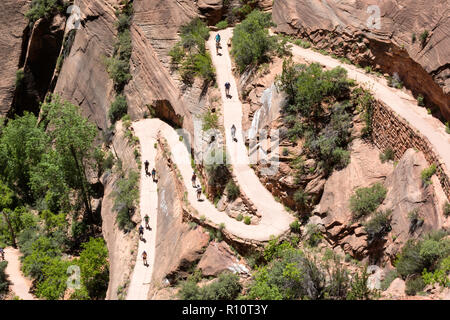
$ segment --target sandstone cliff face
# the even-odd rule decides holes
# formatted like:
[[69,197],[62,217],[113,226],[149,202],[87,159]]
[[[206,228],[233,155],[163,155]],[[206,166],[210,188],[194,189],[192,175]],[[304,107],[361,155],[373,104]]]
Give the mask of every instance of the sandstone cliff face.
[[114,95],[113,83],[106,70],[103,60],[106,57],[110,57],[113,51],[116,30],[115,25],[116,18],[114,13],[117,0],[96,0],[92,1],[84,0],[80,0],[77,5],[80,7],[82,19],[81,28],[76,31],[76,36],[69,55],[64,62],[54,91],[58,93],[64,98],[81,107],[83,114],[96,124],[101,129],[106,129],[108,125],[107,113]]
[[[118,300],[118,295],[117,291],[120,286],[124,286],[128,281],[134,265],[138,247],[138,235],[136,229],[129,233],[125,233],[118,228],[116,221],[117,212],[113,210],[114,202],[113,191],[114,193],[119,176],[113,172],[106,173],[102,176],[101,181],[105,188],[101,206],[102,222],[102,232],[108,248],[110,269],[109,283],[106,298],[108,300]],[[116,123],[116,133],[112,140],[111,147],[113,152],[122,162],[122,167],[125,172],[131,170],[138,170],[135,160],[133,150],[129,145],[127,139],[124,135],[121,122]],[[132,220],[136,223],[140,223],[140,215],[138,209],[133,216]]]
[[[373,65],[390,74],[397,72],[405,84],[417,94],[422,93],[430,103],[437,105],[446,119],[450,119],[450,39],[448,35],[450,31],[449,1],[434,0],[430,1],[404,0],[400,1],[343,0],[303,1],[287,0],[274,2],[273,18],[279,32],[299,35],[308,38],[320,48],[329,49],[338,54],[343,55],[362,65]],[[370,10],[369,5],[379,5],[381,18],[379,28],[371,17],[376,13]],[[429,36],[421,43],[420,35],[427,29]],[[413,42],[413,34],[417,36]],[[363,42],[363,37],[368,38]]]
[[24,16],[24,14],[28,8],[28,0],[6,0],[0,2],[0,21],[3,21],[0,25],[0,56],[2,60],[2,67],[0,70],[0,116],[5,115],[9,110],[13,102],[15,87],[16,72],[23,61],[22,42],[26,41],[25,37],[28,21]]

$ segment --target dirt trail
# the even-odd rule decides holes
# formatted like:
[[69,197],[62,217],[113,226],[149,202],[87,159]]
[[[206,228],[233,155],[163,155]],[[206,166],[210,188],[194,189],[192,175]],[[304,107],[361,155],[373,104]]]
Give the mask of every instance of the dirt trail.
[[428,139],[437,155],[440,157],[445,165],[447,175],[450,175],[450,135],[445,132],[445,127],[439,120],[428,114],[426,108],[419,107],[416,100],[410,95],[400,90],[392,88],[387,85],[387,81],[383,78],[379,78],[373,75],[366,74],[363,70],[359,69],[355,66],[344,64],[337,60],[308,49],[304,49],[293,44],[292,53],[296,56],[301,57],[310,62],[317,62],[330,68],[340,66],[346,69],[348,73],[348,77],[367,87],[373,94],[375,98],[381,101],[409,123],[411,127],[417,130]]
[[[232,64],[227,44],[233,33],[233,29],[229,28],[219,32],[221,36],[222,49],[220,51],[221,56],[216,54],[216,49],[215,37],[218,32],[212,32],[208,43],[212,55],[212,59],[216,72],[217,82],[221,92],[223,104],[224,123],[226,135],[227,150],[229,154],[234,173],[237,179],[239,186],[243,191],[253,202],[258,212],[262,217],[260,225],[272,225],[282,233],[289,230],[289,224],[295,220],[284,208],[282,204],[276,201],[273,196],[262,184],[251,167],[247,149],[244,140],[245,135],[242,130],[242,120],[243,114],[241,100],[240,102],[236,83],[232,71]],[[230,93],[230,98],[226,96],[225,85],[227,81],[231,84]],[[232,125],[235,125],[236,131],[237,142],[232,139],[231,132]]]
[[8,264],[5,271],[11,284],[10,288],[14,293],[18,297],[23,300],[36,300],[36,298],[29,292],[32,285],[32,281],[24,277],[21,271],[21,264],[19,259],[21,255],[19,250],[9,247],[5,249],[5,258],[8,262]]
[[[136,263],[132,274],[127,296],[127,300],[147,300],[148,293],[152,276],[155,259],[156,229],[157,227],[157,210],[158,204],[157,183],[153,182],[151,176],[146,176],[145,167],[143,164],[141,171],[140,194],[140,212],[142,220],[142,224],[145,228],[145,223],[144,216],[148,213],[149,219],[150,230],[144,228],[144,236],[145,242],[139,241],[138,253]],[[144,127],[135,124],[134,128],[141,141],[149,141],[151,147],[141,148],[143,162],[149,160],[149,173],[155,167],[156,149],[152,146],[156,141],[157,130],[148,130]],[[142,256],[144,250],[146,250],[148,266],[144,266]]]

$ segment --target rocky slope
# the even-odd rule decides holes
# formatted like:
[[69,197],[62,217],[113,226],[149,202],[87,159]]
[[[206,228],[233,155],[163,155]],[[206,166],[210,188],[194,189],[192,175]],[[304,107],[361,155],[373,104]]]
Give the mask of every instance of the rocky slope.
[[[274,2],[273,11],[273,18],[279,32],[297,35],[309,39],[320,49],[332,50],[335,54],[347,57],[363,66],[370,65],[390,74],[398,73],[401,79],[416,95],[421,94],[425,96],[427,103],[437,105],[445,118],[450,119],[450,39],[448,35],[450,31],[449,1],[434,0],[430,1],[402,0],[398,1],[391,0],[382,2],[345,0],[303,1],[287,0]],[[377,5],[380,11],[380,23],[373,19],[377,13],[369,5]],[[422,40],[421,35],[428,30],[428,35]]]

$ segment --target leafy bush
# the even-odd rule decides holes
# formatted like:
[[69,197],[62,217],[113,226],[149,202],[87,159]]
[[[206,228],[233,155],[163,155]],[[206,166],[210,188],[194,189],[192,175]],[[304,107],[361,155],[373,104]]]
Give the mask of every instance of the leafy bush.
[[382,291],[386,291],[394,280],[399,277],[397,270],[393,269],[395,270],[389,270],[391,271],[387,272],[384,278],[381,282],[381,289]]
[[113,80],[115,84],[116,88],[123,88],[129,81],[132,77],[130,73],[130,68],[128,59],[127,61],[121,60],[115,57],[112,57],[105,60],[106,68],[107,66],[107,71],[110,76]]
[[350,199],[350,208],[352,212],[354,221],[373,212],[377,209],[380,204],[384,201],[387,191],[385,187],[381,183],[377,183],[371,187],[365,188],[361,188],[357,189],[354,195]]
[[449,215],[450,217],[450,203],[448,202],[446,202],[443,207],[443,212],[444,216],[448,217]]
[[218,279],[210,284],[202,287],[203,288],[198,287],[198,286],[193,279],[190,279],[181,284],[181,289],[178,294],[182,300],[231,300],[236,299],[240,292],[242,288],[241,284],[239,282],[239,278],[237,275],[227,272],[225,272],[220,275]]
[[23,69],[19,69],[18,71],[17,69],[15,83],[16,89],[19,89],[23,87],[24,81],[24,71]]
[[372,290],[369,289],[367,285],[369,277],[369,275],[367,272],[367,268],[364,268],[364,269],[361,274],[357,272],[353,277],[350,289],[347,295],[347,300],[369,300],[373,294]]
[[297,204],[302,205],[306,205],[308,201],[308,194],[301,188],[294,193],[294,200]]
[[391,219],[391,211],[387,211],[383,212],[382,211],[375,214],[368,222],[364,224],[365,231],[367,232],[368,236],[367,240],[369,244],[375,240],[383,238],[391,229],[390,221]]
[[424,47],[425,47],[429,34],[428,30],[425,30],[421,33],[420,38],[421,46]]
[[0,264],[0,297],[1,299],[2,295],[8,292],[9,284],[8,278],[5,272],[8,262],[6,261],[1,261]]
[[291,232],[300,233],[300,227],[301,227],[299,222],[300,221],[296,220],[290,224],[290,228]]
[[450,253],[450,240],[446,238],[447,232],[443,231],[437,231],[426,235],[421,239],[417,240],[409,239],[400,253],[395,263],[396,268],[398,272],[404,279],[410,275],[421,274],[424,269],[433,272],[438,266],[441,260],[442,259],[447,257]]
[[127,112],[128,107],[127,102],[127,101],[124,95],[117,95],[115,99],[111,105],[108,115],[111,122],[112,123],[114,123],[123,117]]
[[122,177],[117,183],[117,188],[113,195],[115,197],[114,204],[114,210],[118,211],[116,220],[120,229],[127,232],[134,228],[134,224],[131,219],[134,213],[136,204],[139,198],[139,190],[138,186],[139,178],[139,174],[134,171],[129,171],[128,178]]
[[254,10],[248,15],[244,21],[235,28],[232,40],[232,50],[231,52],[241,72],[250,65],[254,66],[260,64],[268,59],[268,55],[275,47],[275,38],[269,35],[268,28],[273,25],[270,14],[264,13],[258,10]]
[[417,98],[417,102],[419,106],[423,106],[421,107],[425,106],[424,98],[423,95],[419,94]]
[[223,20],[221,21],[216,24],[216,28],[220,29],[218,30],[226,29],[228,26],[228,22],[225,20]]
[[425,169],[421,172],[421,175],[422,181],[424,185],[428,185],[431,184],[431,178],[436,172],[437,167],[435,166],[437,165],[433,164],[431,166]]
[[238,186],[236,185],[232,179],[230,179],[230,180],[226,186],[227,196],[228,201],[233,201],[237,199],[237,198],[240,194],[240,190]]
[[244,217],[240,212],[236,218],[237,221],[241,221],[245,218]]
[[249,216],[245,216],[244,218],[244,222],[246,225],[250,225],[251,223],[251,217]]
[[316,247],[321,241],[323,238],[323,236],[317,224],[308,224],[306,228],[306,236],[308,245],[312,247]]
[[427,284],[432,284],[437,283],[443,287],[450,287],[450,281],[449,277],[450,273],[450,256],[449,256],[441,260],[439,263],[439,267],[433,272],[429,272],[425,268],[422,274],[422,277],[426,285]]
[[406,294],[411,296],[423,290],[425,286],[425,284],[421,276],[417,276],[406,280],[406,287],[405,292]]
[[63,14],[68,6],[61,0],[32,0],[30,8],[25,14],[25,17],[32,23],[42,18],[48,19],[55,14],[59,12]]
[[171,63],[174,65],[178,66],[182,62],[186,55],[185,50],[184,52],[183,46],[179,43],[178,43],[169,51],[169,55],[171,58]]
[[207,131],[213,129],[218,129],[219,127],[219,118],[217,113],[213,112],[210,110],[209,110],[203,114],[202,119],[203,124],[202,125],[202,129],[203,131]]
[[385,162],[394,160],[395,153],[394,152],[392,148],[388,148],[381,154],[380,155],[380,159],[382,163],[386,163]]

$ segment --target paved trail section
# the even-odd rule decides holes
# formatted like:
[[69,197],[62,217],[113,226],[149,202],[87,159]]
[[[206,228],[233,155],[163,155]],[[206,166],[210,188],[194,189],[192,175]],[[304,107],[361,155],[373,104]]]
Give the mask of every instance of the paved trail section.
[[[240,102],[236,83],[232,71],[232,64],[227,44],[233,33],[233,28],[220,31],[222,48],[219,55],[216,54],[216,47],[215,36],[218,32],[212,32],[208,44],[212,55],[212,59],[216,72],[217,82],[220,89],[222,98],[227,151],[230,156],[231,164],[233,168],[233,172],[237,179],[239,186],[246,196],[252,200],[258,212],[262,217],[259,225],[265,228],[269,226],[278,230],[278,234],[282,233],[289,230],[289,224],[293,222],[294,218],[285,209],[283,205],[276,201],[273,196],[262,184],[251,167],[247,149],[243,138],[245,135],[242,130],[242,120],[243,114],[241,100]],[[230,93],[231,98],[226,96],[225,87],[226,81],[231,84]],[[237,142],[232,139],[231,132],[232,125],[235,125],[236,131]],[[265,231],[268,233],[269,229]]]
[[[139,241],[138,253],[135,266],[132,274],[127,296],[127,300],[148,300],[147,296],[149,291],[155,260],[156,231],[157,225],[157,210],[158,204],[157,183],[153,182],[151,175],[147,176],[145,170],[144,164],[141,169],[140,186],[140,212],[144,229],[144,237],[145,241]],[[154,143],[156,142],[157,134],[156,130],[147,130],[147,127],[137,124],[134,127],[135,131],[141,139],[141,141],[152,141],[152,145],[141,150],[143,161],[149,160],[149,174],[155,166],[155,160],[157,151],[154,147]],[[148,213],[150,230],[145,227],[145,223],[144,216]],[[147,254],[147,260],[148,266],[144,266],[142,255],[144,250]]]
[[[260,241],[264,242],[270,240],[271,235],[277,236],[286,232],[289,228],[289,223],[295,219],[280,210],[268,213],[269,216],[265,216],[265,212],[261,212],[262,216],[260,222],[255,225],[246,225],[243,221],[238,221],[230,217],[224,212],[218,211],[213,204],[202,195],[202,201],[197,201],[196,189],[192,187],[191,180],[193,172],[191,165],[191,155],[189,150],[185,143],[186,140],[180,141],[180,136],[173,128],[164,122],[158,119],[145,119],[132,124],[135,132],[140,141],[142,154],[144,160],[150,149],[154,149],[154,145],[156,141],[155,137],[158,133],[166,139],[172,155],[172,159],[180,172],[184,184],[187,191],[187,199],[193,208],[197,210],[199,214],[217,224],[223,223],[226,229],[234,235],[242,239],[247,239]],[[150,191],[146,190],[150,186],[144,182],[141,186],[141,197]],[[261,194],[252,200],[256,202],[261,201]],[[140,201],[145,201],[142,197]],[[236,172],[239,176],[240,171]]]
[[8,262],[7,266],[5,271],[8,276],[8,279],[11,283],[10,289],[13,291],[16,296],[23,300],[36,300],[36,298],[29,292],[32,285],[32,281],[24,277],[21,271],[21,264],[19,259],[21,255],[19,250],[9,247],[5,249],[5,258]]
[[440,121],[428,114],[426,109],[417,105],[417,100],[410,95],[400,90],[389,87],[385,79],[379,78],[373,75],[366,74],[363,70],[359,69],[355,66],[344,64],[337,60],[308,49],[304,49],[293,44],[292,52],[294,56],[301,57],[310,62],[317,62],[329,68],[340,66],[347,70],[349,78],[353,79],[359,83],[366,84],[366,87],[371,91],[375,98],[381,101],[389,107],[396,113],[403,118],[415,129],[428,139],[437,154],[442,160],[447,170],[447,174],[450,173],[450,135],[445,132],[445,127]]

